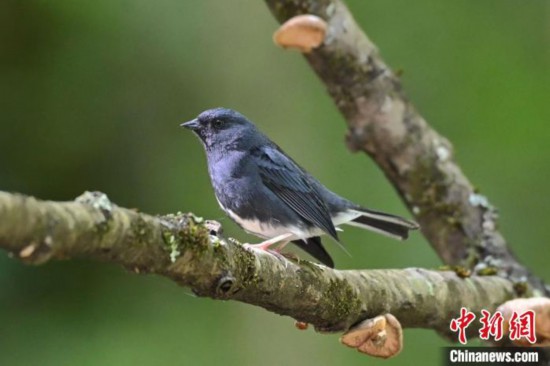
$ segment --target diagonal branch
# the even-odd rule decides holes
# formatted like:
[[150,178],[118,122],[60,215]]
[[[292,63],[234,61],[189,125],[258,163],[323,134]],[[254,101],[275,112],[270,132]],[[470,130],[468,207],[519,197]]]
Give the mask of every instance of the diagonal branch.
[[345,118],[349,128],[347,139],[348,147],[353,151],[362,151],[373,158],[394,186],[421,226],[422,232],[445,263],[465,266],[477,272],[494,271],[516,282],[527,282],[541,294],[550,295],[550,288],[517,261],[507,246],[504,238],[497,228],[497,213],[485,197],[477,193],[453,158],[451,144],[428,125],[405,96],[399,78],[384,62],[378,52],[377,48],[359,27],[342,0],[264,0],[280,23],[300,14],[312,14],[323,18],[328,24],[327,34],[323,45],[305,56],[310,65],[325,84],[336,105]]
[[482,309],[494,310],[499,305],[517,296],[512,281],[496,276],[461,278],[451,271],[433,271],[421,269],[340,271],[301,260],[292,261],[263,252],[249,251],[234,242],[224,240],[218,235],[219,223],[199,220],[190,214],[183,214],[155,217],[113,205],[102,193],[86,193],[74,202],[40,201],[28,196],[0,192],[0,246],[25,263],[38,264],[51,260],[82,258],[116,263],[138,273],[152,273],[164,276],[192,289],[196,294],[217,299],[231,299],[259,306],[276,313],[290,316],[300,321],[313,324],[318,331],[344,331],[364,319],[387,313],[395,315],[404,327],[418,327],[435,329],[442,334],[447,334],[450,317],[458,314],[461,306],[466,303],[471,311],[478,312]]

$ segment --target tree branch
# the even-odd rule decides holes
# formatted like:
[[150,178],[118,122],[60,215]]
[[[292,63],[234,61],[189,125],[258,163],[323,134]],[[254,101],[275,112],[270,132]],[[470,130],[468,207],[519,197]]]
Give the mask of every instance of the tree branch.
[[[323,81],[349,126],[348,147],[368,153],[383,170],[420,223],[424,234],[445,263],[471,268],[479,275],[463,278],[452,271],[433,271],[422,269],[339,271],[298,259],[290,260],[263,252],[251,251],[221,237],[219,223],[202,221],[189,213],[157,217],[118,207],[100,193],[88,193],[71,202],[40,201],[31,197],[0,192],[0,246],[25,263],[38,264],[54,259],[83,258],[117,263],[137,273],[153,273],[167,277],[203,296],[241,301],[314,325],[319,331],[345,331],[362,320],[388,313],[394,314],[403,327],[431,328],[447,336],[450,319],[465,305],[476,314],[483,308],[493,312],[498,305],[521,295],[549,294],[550,290],[514,258],[496,226],[497,214],[485,197],[478,194],[452,158],[452,146],[428,125],[405,97],[398,78],[383,62],[374,45],[359,28],[341,0],[265,0],[281,22],[294,15],[308,13],[320,16],[328,22],[328,33],[323,46],[306,55],[307,60]],[[480,276],[494,269],[500,276]]]
[[450,318],[459,313],[460,307],[467,303],[471,311],[478,312],[482,309],[495,309],[499,305],[517,296],[512,281],[496,276],[462,278],[452,271],[432,271],[423,269],[340,271],[301,260],[290,260],[263,252],[247,250],[237,243],[223,240],[219,234],[219,223],[199,220],[190,214],[183,214],[155,217],[113,205],[102,193],[86,193],[74,202],[40,201],[28,196],[0,192],[0,246],[25,263],[38,264],[55,259],[83,258],[116,263],[138,273],[153,273],[167,277],[186,287],[190,287],[196,294],[217,299],[231,299],[263,307],[270,311],[312,324],[320,331],[344,331],[364,319],[387,313],[395,315],[404,327],[432,328],[446,335]]
[[550,295],[550,288],[515,259],[498,229],[496,211],[484,196],[479,195],[453,159],[451,144],[427,124],[404,95],[399,78],[383,61],[376,47],[359,27],[342,0],[264,0],[280,23],[300,14],[312,14],[323,18],[328,24],[327,34],[323,45],[305,56],[310,65],[325,84],[336,105],[344,116],[349,128],[347,139],[348,147],[353,151],[361,151],[372,157],[381,168],[420,224],[422,232],[445,263],[464,266],[473,269],[475,273],[493,271],[518,283],[528,282],[539,294]]

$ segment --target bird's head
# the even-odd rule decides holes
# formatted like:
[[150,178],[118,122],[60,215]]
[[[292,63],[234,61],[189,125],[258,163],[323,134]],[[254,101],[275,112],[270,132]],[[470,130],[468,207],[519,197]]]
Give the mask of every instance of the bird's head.
[[224,108],[217,108],[203,111],[194,119],[179,125],[191,130],[199,137],[207,150],[215,146],[223,149],[232,146],[237,147],[244,144],[253,143],[256,130],[255,126],[243,115],[233,110]]

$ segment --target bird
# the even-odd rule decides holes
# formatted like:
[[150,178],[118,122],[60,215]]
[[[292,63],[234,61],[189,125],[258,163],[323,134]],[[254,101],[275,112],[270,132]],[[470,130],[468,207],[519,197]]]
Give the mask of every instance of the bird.
[[199,138],[205,150],[209,175],[219,206],[235,222],[248,233],[264,239],[261,243],[246,246],[253,249],[269,251],[272,246],[278,244],[277,253],[290,241],[326,266],[334,268],[334,261],[321,242],[321,235],[327,235],[340,244],[337,228],[345,224],[373,231],[400,240],[406,239],[410,231],[420,227],[416,223],[398,216],[362,207],[332,192],[305,170],[264,134],[247,118],[237,111],[225,108],[214,108],[203,112],[192,120],[179,125],[190,130]]

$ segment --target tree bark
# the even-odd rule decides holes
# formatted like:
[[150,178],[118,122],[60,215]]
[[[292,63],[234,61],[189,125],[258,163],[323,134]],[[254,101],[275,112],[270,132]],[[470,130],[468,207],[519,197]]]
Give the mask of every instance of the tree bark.
[[463,305],[478,314],[482,308],[492,311],[499,305],[518,296],[549,295],[548,287],[515,259],[497,228],[497,215],[492,205],[474,189],[454,160],[450,143],[427,124],[404,95],[398,77],[385,65],[375,46],[360,29],[341,0],[265,0],[278,20],[283,21],[295,15],[307,13],[318,15],[328,22],[328,33],[323,45],[305,57],[324,83],[348,124],[348,145],[352,150],[365,152],[376,161],[419,222],[423,233],[445,263],[462,266],[453,271],[440,271],[421,269],[339,271],[305,261],[245,249],[237,243],[222,238],[219,224],[202,220],[188,213],[157,217],[118,207],[102,193],[86,193],[74,202],[57,202],[41,201],[22,195],[0,192],[0,246],[25,263],[38,264],[54,259],[82,258],[116,263],[138,273],[153,273],[167,277],[203,296],[241,301],[314,325],[319,331],[345,331],[362,320],[390,312],[406,327],[431,328],[447,336],[450,318],[457,315]]
[[261,251],[244,249],[240,244],[221,238],[219,223],[199,219],[190,214],[181,214],[156,217],[116,206],[102,193],[86,193],[72,202],[41,201],[27,196],[0,192],[0,246],[25,263],[40,264],[50,260],[82,258],[117,263],[136,273],[152,273],[164,276],[192,289],[197,295],[220,299],[242,301],[314,325],[318,331],[346,331],[353,325],[365,319],[388,313],[397,317],[403,327],[430,328],[448,336],[450,319],[466,304],[470,310],[478,313],[483,309],[495,310],[498,305],[518,296],[513,282],[498,276],[478,276],[462,278],[453,271],[442,271],[413,268],[398,270],[336,270],[303,260],[286,258]]
[[374,159],[419,223],[423,234],[445,263],[470,268],[476,273],[494,272],[517,283],[529,283],[539,295],[550,296],[550,289],[515,258],[498,229],[496,211],[485,196],[479,194],[453,159],[453,150],[449,141],[430,127],[405,96],[399,78],[383,61],[376,46],[359,27],[344,3],[340,0],[265,0],[274,15],[281,23],[296,15],[313,14],[325,20],[328,26],[324,44],[304,56],[324,84],[348,124],[347,144],[350,150],[364,152]]

